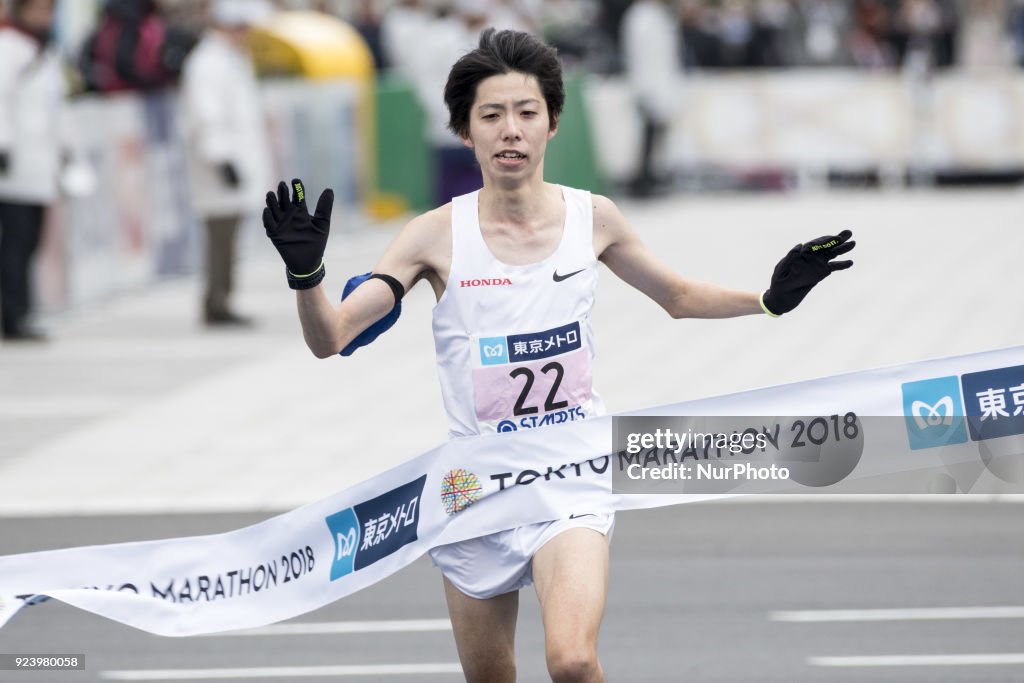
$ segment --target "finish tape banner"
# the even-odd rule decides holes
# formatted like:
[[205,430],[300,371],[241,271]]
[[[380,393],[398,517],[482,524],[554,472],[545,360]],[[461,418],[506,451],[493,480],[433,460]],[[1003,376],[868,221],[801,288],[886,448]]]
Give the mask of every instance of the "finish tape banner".
[[218,535],[65,549],[0,557],[0,624],[48,597],[161,636],[185,636],[261,626],[304,614],[372,585],[413,562],[433,547],[523,525],[578,515],[672,505],[753,493],[1018,493],[1024,490],[1024,346],[1008,349],[861,372],[531,430],[456,439],[344,491],[250,527]]

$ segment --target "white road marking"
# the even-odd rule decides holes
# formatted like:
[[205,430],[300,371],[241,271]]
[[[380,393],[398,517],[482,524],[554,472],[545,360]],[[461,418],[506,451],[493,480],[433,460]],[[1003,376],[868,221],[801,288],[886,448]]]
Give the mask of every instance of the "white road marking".
[[807,663],[812,666],[827,667],[885,667],[908,666],[960,666],[983,665],[1005,665],[1024,664],[1024,653],[991,653],[985,654],[935,655],[894,655],[872,656],[820,657],[808,658]]
[[205,637],[220,637],[282,635],[354,634],[372,633],[422,632],[449,631],[453,628],[449,619],[421,619],[419,620],[395,620],[293,623],[286,623],[248,629],[209,634]]
[[1024,606],[997,606],[993,607],[948,607],[926,608],[822,610],[781,611],[771,612],[770,617],[771,621],[810,623],[831,622],[905,621],[910,620],[986,619],[1015,619],[1024,618]]
[[130,681],[159,681],[209,679],[229,680],[234,679],[248,680],[260,678],[303,678],[357,676],[379,676],[441,674],[462,674],[462,669],[458,663],[422,663],[418,664],[351,665],[284,667],[268,667],[162,670],[113,670],[100,672],[100,677],[107,680]]

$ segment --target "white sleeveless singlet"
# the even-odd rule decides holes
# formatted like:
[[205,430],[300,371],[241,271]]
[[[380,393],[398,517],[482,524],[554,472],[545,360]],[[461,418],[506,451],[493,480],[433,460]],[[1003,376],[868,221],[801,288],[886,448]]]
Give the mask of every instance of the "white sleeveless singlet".
[[445,291],[433,311],[433,329],[440,382],[451,437],[485,433],[515,431],[571,422],[604,413],[603,404],[592,388],[593,335],[591,317],[599,266],[593,248],[593,208],[590,192],[564,187],[560,188],[567,208],[561,242],[552,255],[539,262],[520,266],[504,264],[491,253],[480,231],[477,191],[452,200],[452,264]]

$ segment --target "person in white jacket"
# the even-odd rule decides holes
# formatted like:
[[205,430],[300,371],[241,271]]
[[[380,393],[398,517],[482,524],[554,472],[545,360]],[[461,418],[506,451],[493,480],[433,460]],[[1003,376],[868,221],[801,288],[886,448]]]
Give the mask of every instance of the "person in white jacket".
[[647,196],[655,190],[658,180],[654,167],[654,157],[657,149],[662,144],[671,121],[677,112],[679,85],[682,74],[678,15],[669,2],[662,0],[635,0],[624,13],[621,29],[622,56],[628,82],[636,101],[643,125],[641,151],[637,171],[630,188],[637,196]]
[[206,257],[206,283],[203,312],[207,325],[245,326],[252,322],[231,309],[229,299],[233,288],[235,249],[239,225],[246,214],[261,203],[270,175],[269,146],[256,78],[247,46],[249,27],[270,15],[272,6],[259,0],[217,0],[211,7],[211,25],[186,61],[182,75],[183,114],[190,193],[194,210],[205,223],[207,240]]
[[59,125],[65,93],[65,86],[58,55],[50,46],[55,0],[16,0],[10,4],[10,22],[0,25],[0,311],[3,339],[28,341],[43,340],[43,335],[26,324],[32,301],[30,283],[32,258],[39,242],[46,207],[56,198],[61,155]]

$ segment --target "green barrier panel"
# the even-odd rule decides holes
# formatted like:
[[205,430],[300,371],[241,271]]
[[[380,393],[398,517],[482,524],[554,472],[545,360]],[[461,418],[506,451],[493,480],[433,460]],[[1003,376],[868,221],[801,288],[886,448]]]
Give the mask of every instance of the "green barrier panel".
[[378,77],[376,85],[377,189],[382,193],[399,195],[405,202],[409,211],[424,211],[432,208],[434,180],[429,146],[423,138],[424,115],[411,87],[404,78],[385,75]]
[[[424,116],[411,87],[404,78],[385,75],[378,78],[376,94],[377,129],[377,183],[379,192],[399,195],[413,212],[431,209],[435,181],[430,148],[423,138]],[[548,181],[601,193],[605,192],[605,183],[600,174],[592,142],[590,123],[584,97],[584,79],[580,76],[568,76],[565,81],[566,101],[558,132],[549,144],[545,159],[545,177]]]

